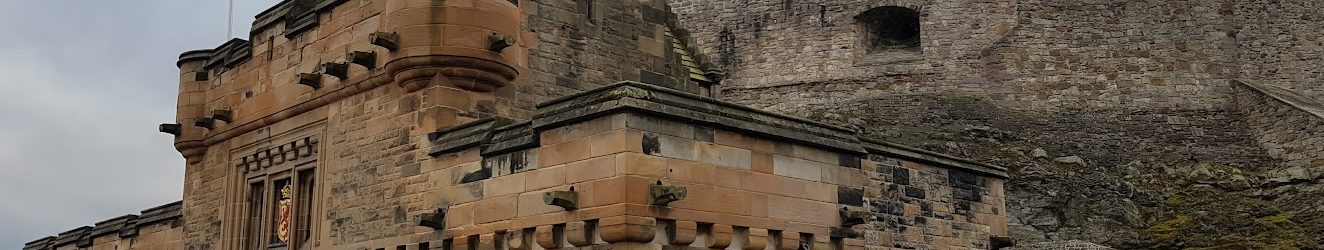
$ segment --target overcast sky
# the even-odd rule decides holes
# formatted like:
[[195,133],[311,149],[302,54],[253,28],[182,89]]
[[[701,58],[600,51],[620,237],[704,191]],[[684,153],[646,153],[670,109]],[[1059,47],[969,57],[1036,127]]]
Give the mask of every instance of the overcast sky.
[[[225,41],[227,0],[0,0],[0,181],[0,249],[19,249],[26,242],[120,215],[136,214],[141,210],[181,199],[184,166],[182,156],[172,148],[172,136],[156,132],[158,124],[174,121],[178,73],[175,63],[180,52],[193,49],[213,48]],[[254,15],[280,0],[236,0],[236,33],[245,37]]]

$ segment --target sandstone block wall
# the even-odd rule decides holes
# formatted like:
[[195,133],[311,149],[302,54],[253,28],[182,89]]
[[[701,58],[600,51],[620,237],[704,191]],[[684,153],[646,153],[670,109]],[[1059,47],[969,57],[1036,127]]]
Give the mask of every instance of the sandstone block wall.
[[[396,211],[391,204],[407,202],[403,218],[409,221],[434,208],[445,208],[445,227],[434,232],[410,230],[413,225],[390,220],[382,233],[336,242],[337,246],[360,248],[402,248],[493,246],[587,247],[604,244],[623,248],[636,243],[679,246],[791,249],[806,243],[822,249],[903,248],[986,249],[992,236],[1007,236],[1003,175],[999,168],[887,143],[868,143],[857,153],[848,145],[831,143],[835,137],[813,138],[814,143],[795,142],[793,138],[749,132],[773,131],[789,118],[771,117],[772,122],[744,124],[750,116],[722,116],[732,123],[716,124],[703,115],[730,104],[676,102],[675,93],[646,92],[628,84],[594,94],[543,105],[533,122],[501,125],[497,120],[481,120],[436,132],[428,158],[417,166],[405,166],[400,174],[405,191],[419,196],[375,198],[376,207],[359,211],[383,210]],[[687,197],[663,206],[651,204],[649,186],[657,184],[687,188]],[[578,195],[575,210],[545,204],[546,193],[572,191]],[[842,227],[841,209],[870,212],[860,226]],[[665,103],[655,109],[667,115],[621,109],[619,105],[643,105]],[[383,224],[353,219],[388,216],[383,214],[348,216],[340,228],[356,224]],[[815,133],[812,128],[785,133]],[[360,186],[343,190],[374,191]],[[475,144],[473,138],[491,138]],[[752,117],[773,115],[753,112]],[[619,96],[647,98],[643,101]]]
[[[617,80],[637,80],[689,91],[698,91],[677,57],[675,43],[663,34],[678,31],[664,1],[625,2],[609,1],[588,4],[566,1],[515,1],[489,0],[449,1],[382,1],[290,0],[259,14],[249,40],[235,39],[214,49],[188,52],[181,56],[180,98],[178,124],[183,125],[175,145],[188,160],[183,208],[187,249],[232,248],[244,241],[245,230],[237,218],[246,214],[243,167],[258,153],[292,141],[292,136],[313,135],[320,143],[316,153],[317,196],[327,202],[316,209],[314,218],[326,218],[314,224],[313,247],[368,241],[411,234],[417,221],[409,218],[436,208],[422,203],[424,191],[433,188],[432,180],[415,178],[434,166],[425,165],[427,133],[484,118],[530,118],[535,103]],[[501,71],[472,79],[471,64],[447,64],[435,68],[392,67],[397,60],[412,63],[439,55],[474,59]],[[376,63],[341,65],[345,72],[334,72],[352,51],[375,53]],[[379,32],[400,34],[397,51],[370,43],[370,37]],[[486,50],[492,34],[512,37],[515,45],[498,52]],[[431,25],[429,10],[458,18],[440,19],[448,25]],[[434,72],[446,72],[448,79],[435,79]],[[464,18],[467,13],[488,18]]]

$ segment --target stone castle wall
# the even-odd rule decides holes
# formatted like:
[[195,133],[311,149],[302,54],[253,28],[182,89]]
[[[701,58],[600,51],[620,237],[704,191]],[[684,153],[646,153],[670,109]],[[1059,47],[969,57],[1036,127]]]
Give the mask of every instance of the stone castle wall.
[[1238,45],[1239,77],[1242,81],[1286,88],[1309,98],[1317,100],[1324,100],[1324,71],[1317,66],[1324,63],[1324,23],[1320,21],[1321,8],[1324,4],[1317,1],[1282,1],[1240,0],[1231,2],[1235,30],[1234,34]]
[[[1272,110],[1238,108],[1241,102],[1272,102],[1268,99],[1241,98],[1235,80],[1284,87],[1318,100],[1319,81],[1313,65],[1320,65],[1318,22],[1311,21],[1318,12],[1313,1],[1068,1],[1046,0],[1000,1],[704,1],[672,0],[671,4],[703,50],[730,75],[723,85],[722,98],[758,108],[851,125],[875,138],[885,138],[909,145],[1008,166],[1012,177],[1007,188],[1014,237],[1033,240],[1083,239],[1121,247],[1144,240],[1144,229],[1163,219],[1142,208],[1182,191],[1162,182],[1183,167],[1207,165],[1227,166],[1248,171],[1278,171],[1288,167],[1280,162],[1292,160],[1264,147],[1251,117],[1269,117]],[[862,41],[866,32],[854,17],[880,5],[915,9],[921,14],[921,53],[870,53]]]
[[1250,84],[1239,86],[1236,96],[1237,106],[1244,115],[1255,139],[1269,154],[1290,166],[1308,169],[1313,172],[1324,166],[1324,128],[1324,110],[1324,106],[1303,96],[1270,86]]

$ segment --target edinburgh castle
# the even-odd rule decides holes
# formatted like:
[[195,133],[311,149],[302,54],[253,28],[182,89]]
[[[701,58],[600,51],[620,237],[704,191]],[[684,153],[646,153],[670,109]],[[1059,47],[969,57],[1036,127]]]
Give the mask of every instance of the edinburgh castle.
[[180,54],[177,118],[160,126],[186,161],[182,200],[29,242],[23,249],[453,249],[535,250],[543,249],[1317,249],[1324,245],[1324,125],[1324,2],[1305,0],[534,0],[286,0],[257,15],[248,38]]

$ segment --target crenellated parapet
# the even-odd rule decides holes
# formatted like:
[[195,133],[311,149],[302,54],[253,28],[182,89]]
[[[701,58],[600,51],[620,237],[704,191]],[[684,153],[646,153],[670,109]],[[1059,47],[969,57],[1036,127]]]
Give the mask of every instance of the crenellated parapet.
[[24,246],[23,250],[83,249],[175,249],[181,246],[179,237],[182,231],[179,222],[181,218],[181,201],[143,210],[139,215],[125,215],[109,219],[96,223],[92,226],[85,226],[66,231],[56,235],[29,242]]

